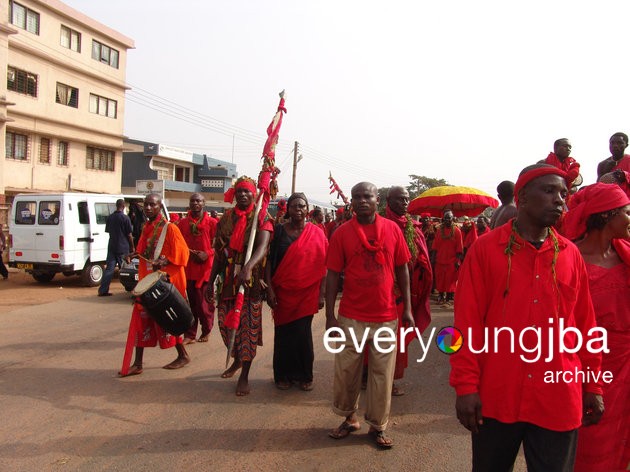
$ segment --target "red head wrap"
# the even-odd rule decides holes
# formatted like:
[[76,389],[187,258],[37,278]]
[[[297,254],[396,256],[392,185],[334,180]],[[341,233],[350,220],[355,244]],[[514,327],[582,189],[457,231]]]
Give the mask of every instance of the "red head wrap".
[[341,207],[336,210],[336,215],[338,216],[342,216],[344,215],[344,211],[345,211],[344,207]]
[[421,213],[420,217],[423,218],[431,218],[431,214],[429,213]]
[[[232,235],[230,239],[230,247],[238,252],[242,252],[244,248],[245,238],[245,231],[247,223],[247,216],[254,208],[253,202],[247,209],[241,210],[236,206],[233,211],[237,216]],[[235,186],[227,191],[224,195],[224,201],[231,203],[233,202],[236,190],[240,188],[248,189],[256,197],[256,183],[250,178],[242,175],[236,182]]]
[[528,183],[537,178],[543,176],[552,174],[557,175],[561,177],[566,180],[566,173],[560,169],[550,165],[546,165],[539,167],[535,167],[528,171],[523,173],[519,176],[517,181],[514,187],[514,196],[516,205],[518,206],[518,194]]
[[578,238],[586,232],[586,223],[589,216],[619,208],[630,204],[630,200],[624,191],[617,184],[597,183],[584,188],[573,195],[569,203],[569,210],[565,216],[563,227],[565,235],[568,239],[574,240]]
[[236,189],[240,188],[244,188],[250,190],[255,198],[257,193],[256,189],[256,185],[254,181],[248,177],[244,176],[237,180],[236,184],[231,188],[224,194],[224,201],[228,203],[233,203],[235,195]]

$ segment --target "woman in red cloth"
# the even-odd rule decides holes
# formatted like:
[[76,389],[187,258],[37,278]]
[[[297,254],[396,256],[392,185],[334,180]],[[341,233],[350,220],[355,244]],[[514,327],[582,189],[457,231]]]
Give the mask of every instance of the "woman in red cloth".
[[276,225],[266,268],[265,278],[267,283],[267,302],[273,311],[275,329],[273,362],[274,378],[277,387],[282,390],[290,388],[292,382],[297,382],[302,390],[308,391],[313,389],[313,365],[314,357],[311,327],[313,317],[324,305],[327,241],[325,234],[315,225],[305,221],[308,210],[308,201],[304,193],[295,193],[289,197],[287,204],[289,221]]
[[630,198],[615,184],[598,183],[585,188],[574,195],[569,204],[570,208],[565,218],[564,227],[567,238],[574,240],[584,258],[589,278],[589,285],[598,325],[607,330],[609,353],[603,353],[601,372],[610,371],[613,377],[612,383],[604,383],[604,398],[605,412],[599,424],[581,428],[579,432],[575,471],[580,472],[616,471],[627,470],[630,465],[630,364],[630,267]]

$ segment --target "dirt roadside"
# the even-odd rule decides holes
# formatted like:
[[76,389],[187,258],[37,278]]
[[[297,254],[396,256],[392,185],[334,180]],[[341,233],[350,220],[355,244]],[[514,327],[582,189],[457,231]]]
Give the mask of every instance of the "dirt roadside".
[[[187,346],[193,362],[181,370],[170,371],[160,368],[174,359],[173,350],[148,349],[145,355],[145,372],[139,377],[118,379],[131,308],[129,296],[116,278],[111,284],[112,297],[96,297],[96,288],[82,287],[78,278],[57,277],[49,284],[39,284],[26,274],[12,272],[8,281],[0,281],[0,319],[5,327],[0,342],[0,404],[4,405],[0,430],[0,471],[134,471],[191,470],[248,471],[427,471],[450,472],[469,470],[470,438],[453,415],[454,393],[448,385],[448,357],[432,348],[424,362],[416,362],[421,356],[418,342],[411,343],[410,365],[401,384],[407,395],[393,398],[389,430],[397,445],[390,451],[379,451],[366,435],[367,426],[343,440],[331,440],[326,434],[342,420],[331,412],[333,356],[323,347],[324,317],[321,311],[313,322],[315,390],[305,393],[296,388],[280,392],[272,382],[273,326],[267,306],[263,313],[264,346],[260,346],[250,374],[251,395],[239,398],[234,395],[235,379],[220,379],[225,363],[225,349],[216,326],[208,343]],[[430,329],[452,324],[452,312],[435,308]],[[515,471],[525,471],[521,458]],[[362,416],[363,396],[358,411]]]

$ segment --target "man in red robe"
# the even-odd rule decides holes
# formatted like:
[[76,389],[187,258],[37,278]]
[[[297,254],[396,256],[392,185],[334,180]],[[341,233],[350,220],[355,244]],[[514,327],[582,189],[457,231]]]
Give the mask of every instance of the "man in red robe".
[[205,294],[212,267],[214,252],[212,244],[216,231],[216,223],[204,209],[205,205],[205,198],[200,193],[195,193],[190,196],[187,216],[181,219],[178,226],[188,246],[190,253],[189,261],[186,267],[187,293],[194,319],[193,323],[185,335],[184,344],[190,344],[196,342],[196,336],[199,324],[201,326],[201,335],[197,342],[207,342],[214,323],[214,302],[206,299]]
[[469,217],[465,216],[462,225],[461,229],[463,240],[463,252],[464,256],[469,248],[472,244],[478,237],[477,232],[477,228],[475,224],[471,221]]
[[623,171],[630,172],[630,155],[625,155],[625,150],[628,145],[628,137],[625,133],[617,132],[610,137],[609,142],[609,149],[612,155],[599,163],[597,170],[598,179],[605,174],[619,169]]
[[[472,471],[511,470],[522,443],[529,471],[572,471],[579,425],[598,422],[603,412],[601,377],[585,376],[584,384],[577,371],[600,375],[601,350],[589,290],[585,264],[576,246],[555,231],[554,226],[562,213],[568,190],[563,170],[544,164],[537,164],[523,169],[515,186],[518,211],[516,219],[490,232],[472,246],[464,262],[458,283],[454,317],[455,327],[466,340],[450,358],[451,367],[450,382],[457,394],[456,406],[457,418],[472,434]],[[577,345],[577,332],[584,342]]]
[[[422,333],[431,322],[430,299],[433,275],[427,247],[422,229],[422,224],[412,219],[407,210],[409,203],[409,193],[404,187],[396,186],[390,188],[387,194],[387,203],[385,217],[395,222],[402,231],[411,255],[408,265],[411,295],[411,304],[415,325]],[[408,365],[408,351],[401,352],[400,340],[398,345],[394,375],[394,380],[403,379],[404,371]],[[403,301],[399,287],[396,282],[394,289],[399,319],[399,326],[403,325]],[[394,384],[392,390],[392,395],[396,396],[403,395],[404,391],[398,386]],[[406,336],[406,348],[415,337],[412,336]]]
[[444,213],[442,224],[436,232],[432,250],[435,263],[435,282],[436,288],[439,293],[438,303],[448,307],[452,306],[456,284],[457,284],[458,272],[463,256],[463,240],[461,232],[457,226],[453,224],[453,214],[449,209]]
[[[147,219],[136,247],[136,252],[128,256],[128,259],[139,256],[141,261],[138,268],[138,276],[140,281],[151,272],[162,271],[167,273],[170,281],[185,299],[186,297],[186,284],[185,267],[188,261],[189,250],[176,224],[168,223],[161,213],[162,207],[161,197],[156,194],[148,194],[144,201],[144,213]],[[141,304],[136,302],[133,308],[123,365],[120,372],[121,376],[140,375],[143,370],[143,355],[144,347],[155,347],[158,343],[162,349],[175,347],[179,356],[172,362],[163,367],[167,369],[177,369],[186,365],[191,361],[182,343],[183,336],[174,336],[164,331],[160,327],[145,311]],[[135,345],[135,359],[129,368],[131,349]],[[159,247],[162,233],[166,231],[162,247]]]
[[573,183],[579,175],[580,167],[579,163],[574,159],[570,157],[572,146],[567,138],[562,138],[554,141],[554,151],[548,155],[544,162],[545,163],[553,166],[564,171],[567,176],[567,184],[570,189]]

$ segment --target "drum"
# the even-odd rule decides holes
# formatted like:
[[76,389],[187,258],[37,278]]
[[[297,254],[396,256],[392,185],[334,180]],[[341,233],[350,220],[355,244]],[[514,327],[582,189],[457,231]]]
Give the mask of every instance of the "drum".
[[132,293],[138,297],[141,304],[158,325],[167,332],[173,335],[180,335],[186,332],[192,324],[194,319],[191,309],[188,303],[174,286],[164,278],[164,273],[158,272],[152,272],[138,282]]

